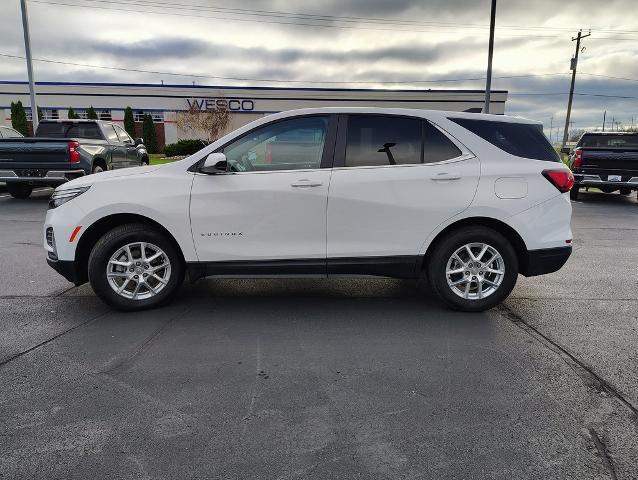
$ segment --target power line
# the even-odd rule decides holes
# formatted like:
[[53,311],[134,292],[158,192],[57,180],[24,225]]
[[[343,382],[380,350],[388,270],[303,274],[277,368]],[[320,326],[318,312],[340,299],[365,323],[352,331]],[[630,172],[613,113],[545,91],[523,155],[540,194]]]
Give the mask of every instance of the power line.
[[[33,58],[34,61],[72,66],[140,73],[146,73],[160,75],[213,79],[262,82],[284,83],[329,84],[408,84],[431,83],[464,82],[462,81],[482,81],[487,77],[457,78],[453,78],[430,80],[377,81],[371,80],[360,81],[356,80],[332,81],[302,80],[274,79],[267,78],[235,77],[194,74],[150,70],[108,66],[88,64],[58,60],[39,58]],[[532,74],[518,75],[498,76],[492,77],[499,79],[509,79],[535,77],[542,77],[567,75],[569,73],[543,73],[541,74]],[[8,58],[24,59],[24,56],[14,55],[0,52],[0,56]]]
[[[268,10],[233,8],[208,5],[174,2],[168,3],[155,0],[133,0],[129,1],[107,0],[74,0],[78,2],[88,2],[114,4],[147,6],[156,8],[220,12],[239,15],[262,16],[273,16],[277,17],[311,19],[321,21],[356,22],[398,25],[436,26],[442,28],[454,28],[458,27],[488,29],[489,25],[483,24],[427,21],[427,22],[403,19],[386,19],[374,17],[342,16]],[[521,25],[501,25],[501,29],[524,30],[546,30],[566,32],[572,31],[574,27],[525,26]],[[629,34],[638,33],[638,30],[625,30],[598,28],[592,28],[598,32],[607,33]]]
[[[167,12],[152,11],[146,10],[144,14],[163,15],[176,17],[184,17],[214,19],[239,22],[260,23],[313,27],[362,30],[385,31],[390,31],[395,32],[452,34],[452,31],[446,32],[442,32],[434,30],[414,29],[382,28],[360,26],[292,22],[287,22],[272,20],[265,20],[261,18],[252,19],[244,18],[223,17],[211,15],[199,15],[187,13]],[[123,8],[89,5],[82,5],[75,3],[70,3],[56,2],[41,0],[30,0],[30,3],[87,8],[111,11],[136,12],[136,10]],[[557,35],[534,35],[534,38],[561,38]],[[500,36],[511,37],[528,37],[527,34],[520,35],[514,34],[500,34]]]

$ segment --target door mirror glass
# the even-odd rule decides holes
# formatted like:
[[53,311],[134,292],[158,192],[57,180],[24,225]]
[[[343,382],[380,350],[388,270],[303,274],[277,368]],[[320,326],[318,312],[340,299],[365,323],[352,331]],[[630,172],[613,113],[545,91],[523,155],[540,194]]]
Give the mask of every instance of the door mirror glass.
[[220,152],[216,152],[208,155],[205,160],[203,165],[200,170],[203,173],[209,174],[213,174],[226,173],[228,170],[228,165],[225,154]]

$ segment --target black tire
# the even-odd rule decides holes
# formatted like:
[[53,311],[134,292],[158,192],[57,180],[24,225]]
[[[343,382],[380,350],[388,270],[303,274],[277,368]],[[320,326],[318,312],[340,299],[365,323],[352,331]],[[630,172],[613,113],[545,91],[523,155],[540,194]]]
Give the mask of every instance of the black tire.
[[[104,302],[117,309],[127,311],[134,311],[152,308],[168,303],[176,294],[184,278],[184,265],[181,257],[171,241],[161,232],[147,225],[141,224],[125,224],[109,231],[96,243],[89,257],[88,266],[89,281],[94,291]],[[107,267],[111,256],[124,246],[136,242],[144,242],[159,247],[169,260],[171,270],[166,285],[153,296],[149,298],[139,299],[126,298],[115,291],[111,286],[107,278]]]
[[575,184],[572,189],[570,191],[570,199],[575,201],[578,200],[579,193],[579,189]]
[[147,166],[151,163],[149,163],[149,158],[147,157],[143,157],[141,161],[141,166]]
[[[471,312],[480,312],[493,307],[498,304],[508,296],[515,285],[519,270],[518,259],[514,248],[504,236],[491,228],[479,226],[471,226],[454,230],[438,242],[431,254],[427,267],[427,272],[429,283],[439,298],[448,306],[456,310]],[[453,254],[463,246],[472,243],[482,243],[493,247],[500,255],[504,264],[504,273],[500,285],[490,294],[486,297],[481,299],[466,299],[456,294],[448,283],[446,272],[447,265]]]
[[7,185],[7,189],[9,193],[13,198],[20,199],[28,199],[32,192],[33,187],[27,184],[23,183],[16,183],[10,182],[5,185]]
[[621,188],[620,191],[620,195],[622,195],[626,196],[631,194],[631,189],[629,188]]
[[106,169],[103,164],[97,162],[93,165],[92,170],[92,174],[95,174],[100,173],[105,171]]

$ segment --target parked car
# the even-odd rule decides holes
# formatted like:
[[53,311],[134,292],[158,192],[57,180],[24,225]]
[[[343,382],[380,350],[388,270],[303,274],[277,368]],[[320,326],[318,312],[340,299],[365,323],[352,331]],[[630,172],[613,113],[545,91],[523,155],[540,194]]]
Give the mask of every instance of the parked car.
[[415,279],[426,276],[434,292],[451,308],[475,312],[495,306],[511,292],[519,273],[528,276],[554,272],[563,266],[571,252],[571,205],[568,194],[574,178],[543,134],[540,123],[504,116],[450,112],[375,108],[319,108],[278,113],[255,121],[222,138],[186,159],[170,164],[110,172],[71,181],[54,191],[44,227],[44,243],[50,265],[76,285],[89,281],[97,295],[117,309],[136,310],[164,304],[174,296],[186,273],[192,282],[202,277],[248,277],[281,276],[306,277],[377,276]]
[[21,133],[14,129],[10,127],[2,126],[0,126],[0,139],[7,138],[22,138],[23,136]]
[[617,191],[624,195],[629,195],[634,190],[638,191],[638,132],[586,132],[581,136],[569,158],[569,164],[574,174],[575,184],[570,193],[570,197],[575,201],[578,197],[580,187],[596,187],[606,193],[611,193]]
[[34,186],[57,186],[72,179],[93,173],[133,166],[148,165],[149,161],[148,153],[141,137],[134,141],[125,130],[115,123],[95,120],[61,120],[57,121],[41,121],[34,137],[14,138],[4,136],[0,141],[0,181],[6,182],[9,193],[16,198],[28,198]]

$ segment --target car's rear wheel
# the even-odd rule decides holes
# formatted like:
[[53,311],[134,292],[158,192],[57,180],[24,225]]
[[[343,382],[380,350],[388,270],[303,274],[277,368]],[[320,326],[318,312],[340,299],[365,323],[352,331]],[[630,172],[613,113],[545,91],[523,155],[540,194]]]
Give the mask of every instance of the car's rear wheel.
[[630,195],[631,193],[631,189],[629,188],[621,188],[620,190],[620,194],[623,195]]
[[429,257],[428,272],[429,283],[442,301],[453,309],[465,311],[482,311],[493,307],[507,297],[515,285],[518,273],[518,260],[515,250],[507,239],[495,230],[485,227],[473,226],[455,230],[439,241]]
[[173,298],[182,282],[184,275],[184,266],[181,258],[170,240],[161,232],[147,225],[137,224],[126,224],[107,232],[96,244],[89,257],[88,272],[91,285],[98,296],[108,304],[118,309],[131,311],[152,308],[166,303]]
[[23,183],[15,183],[11,182],[7,184],[7,189],[10,195],[15,198],[20,199],[25,199],[29,197],[32,193],[33,187],[27,184]]

